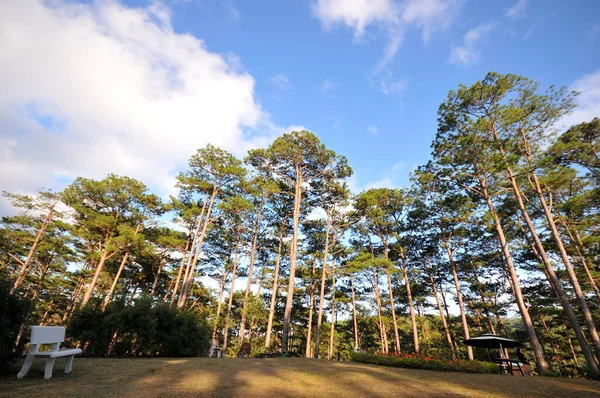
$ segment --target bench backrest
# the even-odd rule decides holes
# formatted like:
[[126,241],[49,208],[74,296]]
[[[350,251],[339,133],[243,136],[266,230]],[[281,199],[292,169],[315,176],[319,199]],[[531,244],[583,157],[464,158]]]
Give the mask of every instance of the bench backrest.
[[57,326],[32,326],[31,329],[32,329],[30,343],[33,344],[46,344],[59,343],[64,342],[65,336],[65,327]]

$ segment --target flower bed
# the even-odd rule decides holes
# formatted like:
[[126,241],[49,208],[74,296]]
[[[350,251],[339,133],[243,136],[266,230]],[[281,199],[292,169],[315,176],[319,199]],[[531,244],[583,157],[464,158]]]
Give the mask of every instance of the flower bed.
[[350,358],[355,362],[394,367],[430,370],[452,372],[475,373],[498,373],[498,366],[493,363],[474,361],[452,360],[446,360],[438,359],[428,355],[410,354],[376,354],[352,353]]

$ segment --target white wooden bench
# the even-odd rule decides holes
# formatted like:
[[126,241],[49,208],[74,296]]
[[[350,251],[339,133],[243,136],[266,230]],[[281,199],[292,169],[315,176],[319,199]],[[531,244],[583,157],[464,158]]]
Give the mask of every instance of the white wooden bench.
[[[30,347],[24,363],[20,371],[17,376],[19,379],[24,377],[28,372],[35,358],[45,358],[46,361],[44,379],[50,379],[52,376],[52,372],[55,360],[60,357],[66,357],[65,372],[67,375],[71,372],[74,355],[81,354],[82,350],[77,348],[59,349],[60,343],[64,342],[65,334],[65,327],[53,326],[32,326],[30,343]],[[39,351],[40,344],[51,344],[50,351]]]
[[209,357],[213,357],[220,358],[222,357],[222,349],[217,347],[218,346],[218,342],[217,339],[213,338],[212,340],[211,347],[209,355]]

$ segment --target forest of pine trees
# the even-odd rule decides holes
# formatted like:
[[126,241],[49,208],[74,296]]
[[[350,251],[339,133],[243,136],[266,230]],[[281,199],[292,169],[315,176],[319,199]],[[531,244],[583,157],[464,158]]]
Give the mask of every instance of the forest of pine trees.
[[[576,93],[551,87],[543,91],[537,82],[515,75],[490,73],[474,85],[455,88],[440,106],[430,162],[412,172],[412,186],[398,189],[378,188],[352,194],[346,183],[353,172],[346,159],[325,146],[314,134],[304,131],[283,134],[266,149],[252,149],[244,160],[209,144],[190,157],[188,168],[177,176],[177,195],[162,199],[139,180],[112,174],[101,180],[78,177],[61,192],[41,190],[34,196],[3,192],[18,212],[2,217],[0,227],[0,276],[9,282],[9,294],[32,302],[12,346],[24,343],[26,325],[69,325],[86,311],[102,313],[116,307],[144,306],[196,314],[228,355],[234,355],[242,342],[249,341],[254,354],[273,351],[314,358],[347,359],[352,351],[422,353],[438,357],[488,360],[494,353],[467,348],[461,341],[487,332],[527,342],[527,353],[539,374],[583,375],[600,379],[600,219],[600,118],[572,127],[559,125],[564,116],[573,110]],[[99,352],[112,355],[115,342],[129,337],[108,329],[112,344]]]

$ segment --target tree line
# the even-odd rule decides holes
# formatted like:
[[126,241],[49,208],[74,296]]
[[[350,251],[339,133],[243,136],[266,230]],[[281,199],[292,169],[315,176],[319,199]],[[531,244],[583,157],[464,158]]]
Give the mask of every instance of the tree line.
[[346,181],[353,174],[346,158],[335,153],[308,131],[285,133],[267,148],[250,150],[244,160],[209,144],[191,157],[187,169],[177,176],[177,194],[165,200],[152,193],[141,181],[112,174],[101,180],[79,177],[61,192],[42,190],[36,195],[3,193],[22,213],[3,217],[0,227],[0,268],[3,278],[10,279],[12,294],[32,300],[29,323],[66,324],[87,307],[102,311],[116,304],[135,306],[139,300],[199,314],[210,324],[211,334],[230,355],[245,341],[251,341],[255,353],[276,351],[309,357],[345,358],[353,350],[388,353],[432,354],[444,358],[487,359],[491,353],[475,351],[461,343],[472,335],[491,333],[527,340],[538,374],[568,373],[600,378],[600,340],[596,326],[600,320],[598,205],[600,197],[600,118],[565,129],[559,123],[575,106],[576,93],[565,88],[541,90],[539,84],[520,75],[488,73],[483,80],[451,91],[439,108],[437,128],[430,161],[413,171],[410,188],[379,188],[351,194]]

